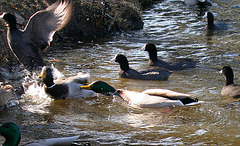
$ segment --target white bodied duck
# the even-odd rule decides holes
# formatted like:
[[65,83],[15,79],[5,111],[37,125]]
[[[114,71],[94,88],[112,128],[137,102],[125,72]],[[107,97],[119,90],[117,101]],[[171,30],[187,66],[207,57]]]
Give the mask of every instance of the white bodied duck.
[[[14,123],[10,122],[6,122],[0,126],[0,135],[4,137],[6,139],[5,142],[1,145],[6,146],[18,146],[20,142],[21,138],[21,132],[18,126]],[[71,144],[80,136],[74,136],[70,137],[55,138],[40,140],[25,144],[25,146],[61,146],[71,146]]]
[[45,92],[49,95],[54,99],[76,98],[94,97],[95,96],[95,92],[87,90],[81,89],[80,88],[81,85],[83,85],[88,82],[88,80],[90,76],[89,74],[79,73],[75,76],[70,77],[66,78],[62,78],[54,80],[53,79],[52,71],[50,67],[44,66],[40,75],[39,78],[42,78],[45,85]]
[[209,0],[184,0],[185,4],[188,5],[192,6],[197,5],[200,7],[204,7],[211,6],[213,5],[211,1]]
[[85,89],[92,90],[97,93],[100,93],[106,95],[116,95],[120,96],[123,100],[128,102],[130,104],[141,107],[161,107],[178,106],[193,105],[201,103],[203,101],[198,101],[198,99],[193,97],[192,95],[188,94],[181,93],[165,89],[148,89],[144,91],[140,92],[131,91],[120,89],[117,90],[112,87],[105,82],[101,81],[95,81],[90,84],[82,86],[79,88]]

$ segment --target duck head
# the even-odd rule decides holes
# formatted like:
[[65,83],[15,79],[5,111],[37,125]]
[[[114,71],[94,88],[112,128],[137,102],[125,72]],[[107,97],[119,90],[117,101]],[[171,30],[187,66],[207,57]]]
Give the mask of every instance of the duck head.
[[227,85],[234,84],[233,80],[234,78],[234,74],[232,68],[228,66],[224,66],[223,69],[218,73],[221,73],[225,76],[226,80],[226,84],[224,85]]
[[15,16],[9,13],[4,12],[0,15],[0,19],[3,19],[8,22],[9,26],[11,30],[16,29],[16,20]]
[[147,51],[149,54],[149,58],[153,61],[157,61],[158,60],[157,57],[157,49],[155,44],[151,43],[147,43],[143,46],[145,47],[143,47],[139,50]]
[[212,2],[209,0],[199,0],[198,3],[199,7],[201,8],[202,6],[202,8],[210,6],[212,6]]
[[47,87],[49,87],[53,85],[54,83],[53,82],[53,78],[52,71],[50,67],[44,66],[42,69],[42,71],[40,75],[39,74],[39,78],[42,78],[43,80],[43,81]]
[[141,49],[141,50],[148,51],[148,52],[151,51],[155,49],[156,51],[156,47],[155,44],[151,43],[146,43]]
[[80,86],[81,89],[93,90],[94,92],[103,94],[109,96],[113,94],[114,92],[115,94],[116,89],[111,86],[105,82],[101,81],[97,81],[93,82],[87,85]]
[[21,137],[21,133],[18,126],[14,123],[9,122],[2,124],[0,127],[0,135],[2,135],[6,140],[3,144],[3,146],[17,146],[19,144]]
[[114,61],[120,64],[120,68],[124,71],[126,71],[130,69],[129,66],[128,60],[127,60],[126,56],[125,56],[121,54],[117,54],[113,59],[110,60],[113,61]]
[[210,30],[214,30],[214,17],[212,13],[210,12],[206,12],[204,16],[203,17],[203,18],[207,18],[208,23],[209,24],[205,27]]

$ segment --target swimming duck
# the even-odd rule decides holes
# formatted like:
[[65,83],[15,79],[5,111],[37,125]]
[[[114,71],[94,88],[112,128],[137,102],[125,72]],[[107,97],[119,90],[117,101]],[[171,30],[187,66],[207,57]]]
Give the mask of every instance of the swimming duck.
[[75,76],[74,76],[67,78],[62,78],[54,80],[53,79],[52,71],[50,67],[44,66],[40,75],[39,78],[42,78],[45,85],[45,92],[49,95],[54,99],[59,99],[72,98],[76,97],[75,98],[83,97],[81,98],[89,97],[93,97],[95,96],[95,92],[87,90],[80,89],[79,86],[83,85],[83,84],[87,83],[90,76],[89,74],[79,73]]
[[207,18],[208,23],[206,27],[206,29],[213,31],[214,30],[227,30],[228,28],[225,22],[221,21],[217,23],[214,23],[214,17],[212,13],[210,12],[206,12],[204,16],[202,17]]
[[236,84],[234,84],[234,74],[232,68],[228,66],[224,66],[222,70],[219,72],[221,73],[225,76],[226,80],[226,82],[223,87],[221,91],[221,95],[224,96],[228,96],[236,98],[240,97],[240,85]]
[[160,107],[179,106],[192,105],[201,103],[203,101],[198,101],[198,99],[189,94],[180,93],[173,91],[165,89],[148,89],[144,91],[140,92],[131,91],[120,89],[117,90],[112,87],[105,82],[101,81],[97,81],[90,83],[91,84],[81,86],[80,88],[85,89],[92,90],[97,93],[100,93],[106,95],[116,95],[121,97],[122,99],[130,104],[141,107]]
[[114,61],[119,63],[120,64],[120,68],[119,73],[120,78],[129,78],[133,79],[148,80],[167,80],[168,78],[171,74],[171,72],[165,69],[157,67],[146,67],[138,71],[133,69],[129,67],[129,64],[127,59],[126,56],[125,56],[121,54],[117,54],[111,61]]
[[212,6],[212,2],[209,0],[184,0],[185,4],[188,5],[198,5],[199,7],[203,7]]
[[45,9],[37,12],[30,17],[27,24],[23,30],[18,29],[16,26],[16,19],[14,15],[5,12],[0,15],[0,19],[4,19],[9,25],[7,32],[7,41],[10,49],[18,60],[28,69],[33,69],[39,66],[44,66],[45,63],[42,57],[41,52],[45,50],[49,46],[55,32],[61,29],[69,22],[72,12],[72,3],[68,0],[60,0]]
[[149,58],[148,65],[151,66],[156,66],[164,68],[170,70],[174,71],[178,70],[182,70],[188,68],[194,68],[196,66],[196,62],[191,59],[187,58],[178,58],[164,59],[162,60],[158,59],[157,54],[157,50],[155,44],[151,43],[146,43],[144,47],[141,48],[141,50],[147,51],[149,54]]
[[[1,135],[6,139],[4,143],[3,142],[3,146],[18,146],[20,142],[21,138],[21,132],[18,126],[14,123],[10,122],[6,122],[0,126],[0,135]],[[45,146],[56,145],[61,146],[59,145],[69,146],[80,136],[73,136],[71,137],[67,137],[57,138],[47,139],[31,142],[33,143],[24,144],[27,146]]]

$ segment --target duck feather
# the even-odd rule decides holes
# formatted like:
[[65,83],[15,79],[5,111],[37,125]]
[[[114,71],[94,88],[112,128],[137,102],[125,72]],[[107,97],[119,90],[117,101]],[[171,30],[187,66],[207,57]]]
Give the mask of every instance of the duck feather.
[[[38,48],[45,49],[50,43],[55,32],[63,28],[69,21],[72,14],[72,4],[73,3],[68,0],[66,1],[60,0],[51,5],[45,9],[37,12],[31,16],[25,28],[24,27],[24,32],[22,36],[23,40],[28,44],[34,45],[37,46],[33,48]],[[38,46],[43,46],[41,47]]]

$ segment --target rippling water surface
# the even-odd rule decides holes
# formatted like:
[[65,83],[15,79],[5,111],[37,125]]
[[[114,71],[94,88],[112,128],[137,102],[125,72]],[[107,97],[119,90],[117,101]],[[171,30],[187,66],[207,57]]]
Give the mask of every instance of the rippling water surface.
[[[225,21],[229,25],[229,30],[225,31],[218,31],[210,34],[205,30],[206,20],[201,17],[197,8],[186,6],[183,1],[171,0],[167,0],[157,3],[151,8],[143,12],[144,26],[143,30],[125,33],[111,39],[98,42],[85,44],[69,41],[62,44],[56,44],[57,49],[47,52],[45,60],[57,59],[61,61],[52,63],[60,73],[59,75],[71,76],[80,71],[90,73],[91,77],[90,81],[99,80],[105,81],[116,88],[121,88],[130,90],[141,91],[148,88],[164,88],[176,91],[193,94],[200,100],[206,101],[200,105],[186,107],[164,108],[137,108],[129,106],[119,98],[102,96],[89,99],[80,99],[52,101],[43,91],[43,87],[39,86],[35,83],[28,87],[27,93],[22,98],[20,105],[0,111],[0,117],[1,121],[13,121],[20,125],[22,132],[22,143],[28,142],[35,139],[40,139],[61,136],[80,135],[84,138],[91,138],[103,144],[115,144],[123,143],[142,144],[185,145],[196,144],[200,145],[217,144],[227,144],[238,145],[240,142],[240,105],[231,98],[225,98],[220,95],[220,91],[224,83],[224,77],[218,73],[224,65],[228,65],[232,66],[235,73],[235,82],[240,84],[240,43],[239,39],[240,31],[240,20],[239,22],[240,2],[237,0],[213,0],[214,6],[210,8],[216,19]],[[138,50],[147,42],[151,42],[155,43],[158,49],[158,56],[165,58],[186,57],[193,58],[199,62],[196,68],[176,72],[171,75],[168,81],[144,81],[128,79],[119,79],[118,76],[119,65],[110,61],[117,53],[121,53],[127,56],[131,67],[134,68],[147,65],[148,57],[147,52]]]

